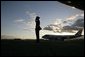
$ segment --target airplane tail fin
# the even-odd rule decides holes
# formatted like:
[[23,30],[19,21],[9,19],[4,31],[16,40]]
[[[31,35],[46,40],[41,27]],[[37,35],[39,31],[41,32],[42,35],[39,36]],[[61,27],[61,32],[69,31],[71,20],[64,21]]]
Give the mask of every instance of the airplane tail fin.
[[82,32],[83,29],[81,29],[74,35],[79,36],[80,36]]

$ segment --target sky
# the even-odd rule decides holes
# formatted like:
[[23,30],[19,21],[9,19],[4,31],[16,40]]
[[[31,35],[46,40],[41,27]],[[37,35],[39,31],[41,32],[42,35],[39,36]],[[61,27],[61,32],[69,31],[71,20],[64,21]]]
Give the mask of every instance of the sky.
[[[56,21],[60,20],[64,20],[62,21],[66,20],[70,20],[74,21],[78,18],[80,17],[78,16],[84,17],[84,11],[77,9],[74,7],[69,6],[56,1],[1,1],[1,35],[7,35],[12,36],[23,39],[35,39],[35,30],[34,32],[35,28],[35,18],[36,16],[40,16],[40,23],[41,21],[40,25],[42,29],[43,28],[50,24],[54,24],[59,23]],[[45,34],[46,31],[43,30]],[[43,34],[43,32],[40,33]],[[72,21],[71,23],[73,23]],[[70,24],[69,22],[68,24]]]

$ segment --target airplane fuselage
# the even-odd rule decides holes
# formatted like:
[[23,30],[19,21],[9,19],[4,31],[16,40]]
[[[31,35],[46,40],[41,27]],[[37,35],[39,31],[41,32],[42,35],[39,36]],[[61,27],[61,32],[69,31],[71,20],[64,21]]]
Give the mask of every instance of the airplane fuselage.
[[41,38],[52,40],[58,40],[71,39],[76,37],[80,37],[81,35],[76,36],[78,35],[45,35]]
[[42,36],[42,38],[52,40],[59,40],[70,39],[82,36],[81,33],[82,33],[82,29],[81,29],[74,35],[47,35],[49,34]]

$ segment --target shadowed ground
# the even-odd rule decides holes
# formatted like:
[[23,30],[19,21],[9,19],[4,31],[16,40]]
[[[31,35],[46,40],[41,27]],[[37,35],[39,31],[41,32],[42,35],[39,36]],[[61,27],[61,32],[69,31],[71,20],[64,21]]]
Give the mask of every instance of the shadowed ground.
[[40,43],[36,43],[36,41],[34,40],[1,40],[1,55],[4,56],[84,56],[84,40],[77,40],[63,41],[52,41],[44,40],[40,40]]

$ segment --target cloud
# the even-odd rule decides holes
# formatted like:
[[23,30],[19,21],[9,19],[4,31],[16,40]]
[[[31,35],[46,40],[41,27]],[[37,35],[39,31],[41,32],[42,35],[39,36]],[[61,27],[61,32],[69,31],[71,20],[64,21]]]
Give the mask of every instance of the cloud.
[[36,13],[28,11],[26,11],[26,14],[30,17],[29,22],[28,20],[26,24],[28,27],[29,25],[31,29],[34,29],[35,27],[35,19],[37,15]]
[[81,14],[79,15],[83,17],[84,17],[84,13],[83,13]]
[[73,20],[80,15],[78,14],[71,16],[66,19],[68,20]]
[[64,25],[63,30],[78,30],[78,28],[73,26],[65,26]]
[[50,24],[43,29],[46,30],[50,30],[58,32],[60,29],[61,33],[62,31],[66,31],[67,30],[69,32],[73,32],[73,30],[77,30],[81,28],[80,27],[84,28],[84,17],[83,19],[84,15],[83,13],[79,13],[81,14],[76,14],[67,18],[63,20],[64,19],[58,19],[58,18],[51,24]]
[[78,30],[82,28],[84,28],[84,19],[76,19],[78,20],[74,21],[74,23],[70,25],[64,26],[63,25],[63,30]]
[[75,20],[80,17],[84,17],[84,13],[81,13],[77,14],[67,17],[66,20]]
[[26,11],[26,15],[27,13],[29,16],[30,12],[31,11]]
[[73,9],[77,9],[75,7],[71,7]]
[[[37,15],[36,13],[28,11],[26,11],[27,18],[29,15],[29,20],[28,18],[26,19],[19,19],[15,20],[15,21],[21,29],[28,31],[27,30],[31,31],[29,30],[33,31],[35,27],[35,19]],[[21,16],[21,18],[22,18],[22,17]]]
[[34,18],[38,15],[36,13],[28,11],[26,11],[26,13],[30,18],[31,19],[36,19]]
[[49,26],[42,28],[45,30],[51,30],[52,31],[53,30],[51,26],[47,25]]
[[61,24],[62,23],[62,19],[59,19],[57,17],[53,24],[57,25],[55,24]]
[[83,27],[84,27],[84,19],[79,19],[77,20],[76,20],[74,24],[71,26]]
[[20,20],[14,20],[17,22],[23,22],[25,20],[22,19],[18,19]]

